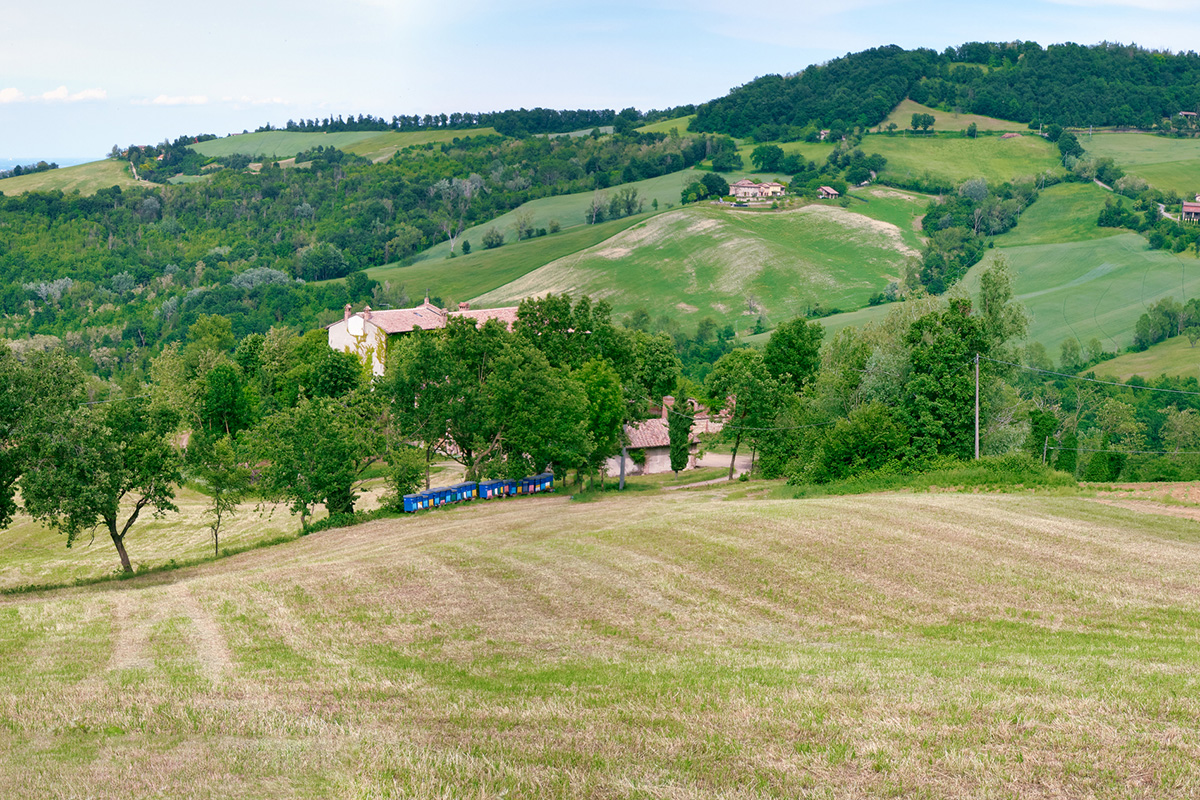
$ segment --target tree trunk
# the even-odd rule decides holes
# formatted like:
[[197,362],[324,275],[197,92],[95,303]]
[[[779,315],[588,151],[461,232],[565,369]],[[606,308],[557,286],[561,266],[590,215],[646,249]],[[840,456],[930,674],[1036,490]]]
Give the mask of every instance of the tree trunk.
[[731,457],[728,479],[733,481],[734,477],[736,455],[739,447],[742,434],[740,430],[739,431],[736,438]]
[[123,543],[123,535],[116,532],[115,524],[109,524],[110,535],[118,553],[122,566],[123,571],[128,574],[133,573],[132,566]]

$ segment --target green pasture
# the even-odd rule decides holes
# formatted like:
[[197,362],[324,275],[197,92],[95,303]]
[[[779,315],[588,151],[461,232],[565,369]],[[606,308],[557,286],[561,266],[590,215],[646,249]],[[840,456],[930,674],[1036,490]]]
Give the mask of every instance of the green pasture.
[[645,214],[590,226],[578,226],[558,234],[510,243],[488,251],[477,241],[471,253],[454,259],[424,260],[409,266],[392,265],[370,268],[366,273],[373,279],[403,286],[414,302],[427,291],[432,295],[438,296],[451,307],[458,302],[482,295],[522,276],[538,267],[597,244],[645,219]]
[[1097,225],[1097,219],[1107,200],[1114,198],[1122,202],[1128,202],[1092,183],[1063,183],[1040,190],[1038,200],[1022,212],[1017,227],[995,239],[997,246],[1006,247],[1025,245],[1061,243],[1108,237],[1120,233],[1120,229],[1102,228]]
[[[642,307],[656,315],[698,319],[704,315],[733,325],[743,333],[763,314],[774,324],[805,312],[813,304],[856,308],[902,274],[905,259],[916,255],[911,225],[905,230],[858,213],[858,203],[846,209],[831,205],[818,204],[778,211],[746,211],[711,205],[690,206],[655,216],[588,249],[547,264],[477,299],[482,305],[506,305],[535,294],[568,292],[606,299],[620,315]],[[884,208],[882,198],[878,212],[885,215],[898,213]]]
[[193,145],[192,149],[205,156],[216,157],[238,154],[267,159],[279,159],[292,157],[298,153],[319,146],[332,147],[379,161],[388,158],[397,151],[406,147],[431,143],[438,144],[467,136],[496,134],[492,127],[468,130],[439,130],[406,132],[388,131],[367,131],[331,133],[309,132],[267,131],[234,135]]
[[[514,224],[519,216],[526,215],[535,228],[548,227],[551,221],[557,221],[563,229],[587,224],[587,213],[596,195],[607,199],[628,186],[637,189],[647,212],[651,210],[651,201],[658,200],[660,210],[679,205],[683,189],[706,173],[696,169],[688,169],[658,177],[621,185],[609,189],[546,197],[531,201],[491,221],[468,228],[463,235],[476,248],[481,247],[483,234],[492,227],[504,234],[508,243],[515,240]],[[730,184],[744,177],[752,177],[756,180],[786,180],[786,176],[745,172],[722,174]],[[420,253],[418,259],[445,259],[449,253],[449,243],[444,241]]]
[[681,135],[687,132],[688,126],[695,117],[693,114],[660,121],[639,127],[637,132],[648,133],[661,133],[665,134],[669,133],[672,128],[676,129]]
[[1131,345],[1135,323],[1151,304],[1166,296],[1180,300],[1200,295],[1200,261],[1191,256],[1151,250],[1145,238],[1129,232],[1103,238],[1065,243],[999,248],[972,269],[964,280],[964,287],[975,294],[979,275],[996,253],[1002,253],[1016,274],[1015,291],[1031,314],[1030,340],[1041,342],[1056,357],[1061,340],[1074,336],[1082,343],[1098,337],[1106,350],[1119,350]]
[[482,503],[328,531],[185,570],[57,591],[0,597],[0,796],[7,798],[375,798],[907,798],[1160,798],[1200,796],[1200,677],[1195,642],[1200,623],[1200,539],[1188,508],[1120,499],[1108,506],[1078,495],[914,493],[806,499],[771,498],[775,484],[751,483],[700,490],[606,494],[584,504],[560,495]]
[[1079,140],[1088,153],[1100,157],[1110,157],[1128,173],[1141,177],[1162,191],[1174,191],[1188,199],[1200,192],[1200,139],[1174,139],[1147,134],[1127,133],[1103,133],[1090,136],[1080,135]]
[[860,147],[864,152],[881,154],[888,160],[883,176],[899,180],[910,180],[927,176],[936,181],[957,185],[970,178],[983,177],[990,183],[997,184],[1019,178],[1033,179],[1037,174],[1047,172],[1058,174],[1063,172],[1055,145],[1033,134],[1010,139],[993,136],[976,138],[923,136],[910,134],[872,135],[866,137]]
[[911,131],[911,116],[916,113],[932,114],[936,120],[933,130],[943,132],[965,131],[971,123],[975,123],[978,131],[1019,132],[1030,132],[1026,124],[980,115],[950,112],[923,105],[906,98],[893,111],[881,125],[885,130],[889,123],[895,123],[899,129],[907,129]]
[[1200,378],[1200,347],[1193,346],[1187,336],[1177,336],[1155,345],[1142,352],[1126,353],[1093,367],[1095,374],[1125,381],[1134,376],[1140,376],[1150,381],[1162,375]]
[[0,193],[11,196],[30,191],[45,191],[60,190],[66,193],[77,191],[81,194],[88,195],[115,185],[125,188],[141,185],[129,173],[127,162],[109,159],[98,161],[0,180]]

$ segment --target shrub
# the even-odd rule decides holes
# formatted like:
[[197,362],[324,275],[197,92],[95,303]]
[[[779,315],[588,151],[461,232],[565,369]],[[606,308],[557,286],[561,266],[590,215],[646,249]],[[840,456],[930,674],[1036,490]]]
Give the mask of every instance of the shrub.
[[504,243],[504,234],[493,227],[488,229],[483,235],[482,242],[486,249],[494,249],[500,246]]

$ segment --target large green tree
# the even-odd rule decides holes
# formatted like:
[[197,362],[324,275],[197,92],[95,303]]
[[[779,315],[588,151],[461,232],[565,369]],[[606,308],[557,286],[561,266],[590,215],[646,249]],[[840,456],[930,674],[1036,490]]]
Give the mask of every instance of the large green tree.
[[725,407],[728,402],[732,404],[731,418],[722,432],[724,438],[733,440],[733,449],[728,478],[733,479],[738,450],[744,439],[756,443],[763,430],[772,426],[781,394],[780,384],[765,366],[762,353],[751,349],[738,349],[724,355],[715,364],[706,381],[706,389],[716,408]]
[[825,329],[818,322],[809,322],[801,317],[779,325],[772,334],[763,351],[763,363],[774,378],[791,391],[799,392],[817,372],[820,366],[820,348]]
[[134,571],[125,546],[125,538],[144,510],[149,510],[155,517],[177,509],[173,502],[175,487],[181,479],[181,454],[172,437],[178,420],[174,415],[156,412],[145,399],[129,399],[82,407],[64,418],[52,420],[42,429],[34,432],[26,471],[20,483],[24,508],[35,518],[66,535],[69,548],[82,532],[103,526],[110,535],[125,573]]

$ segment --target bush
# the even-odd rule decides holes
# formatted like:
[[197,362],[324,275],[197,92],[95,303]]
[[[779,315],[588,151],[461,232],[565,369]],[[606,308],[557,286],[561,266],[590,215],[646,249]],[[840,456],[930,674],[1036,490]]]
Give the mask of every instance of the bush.
[[494,227],[489,229],[483,234],[482,243],[486,249],[494,249],[500,246],[504,243],[504,235]]

